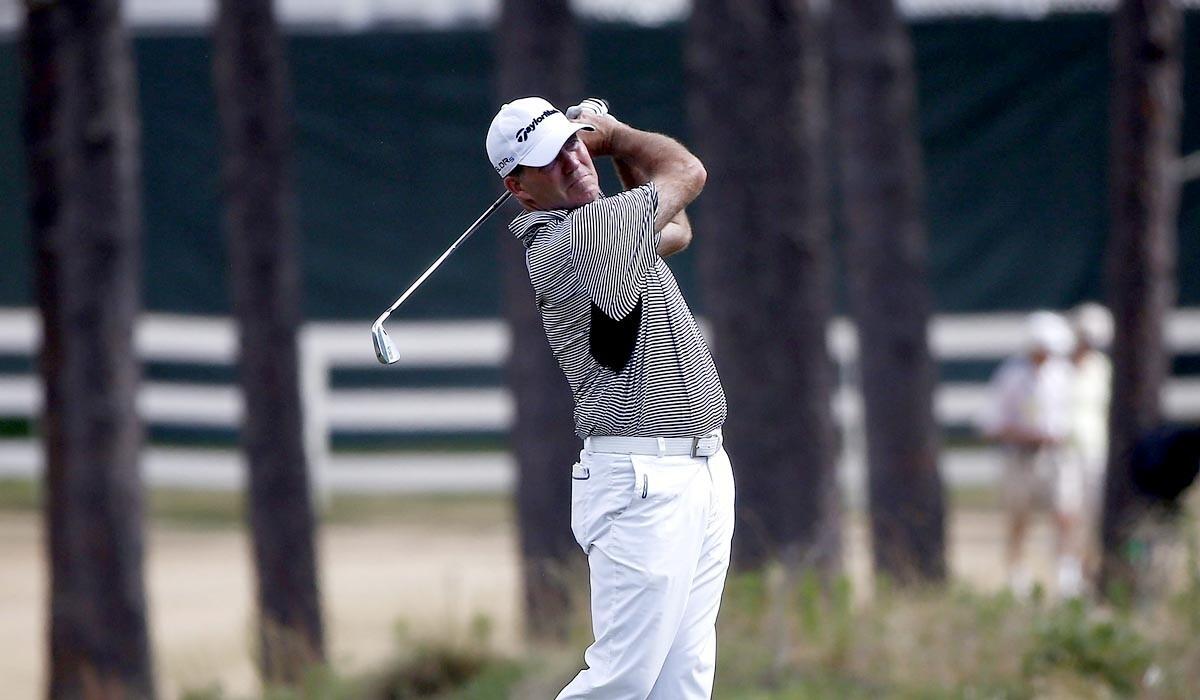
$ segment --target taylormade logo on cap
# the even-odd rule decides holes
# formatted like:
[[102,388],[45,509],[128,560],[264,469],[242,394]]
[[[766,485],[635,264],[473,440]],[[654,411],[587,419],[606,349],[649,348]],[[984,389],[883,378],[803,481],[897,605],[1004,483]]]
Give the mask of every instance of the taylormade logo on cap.
[[538,97],[525,97],[503,105],[492,121],[486,137],[486,146],[489,159],[497,173],[502,177],[507,176],[519,165],[541,167],[553,161],[568,138],[581,129],[592,129],[586,125],[571,122],[556,108],[545,99]]
[[534,118],[527,127],[517,132],[516,137],[515,136],[517,142],[525,142],[530,132],[534,130],[545,118],[553,114],[560,113],[555,109],[545,110],[541,115]]

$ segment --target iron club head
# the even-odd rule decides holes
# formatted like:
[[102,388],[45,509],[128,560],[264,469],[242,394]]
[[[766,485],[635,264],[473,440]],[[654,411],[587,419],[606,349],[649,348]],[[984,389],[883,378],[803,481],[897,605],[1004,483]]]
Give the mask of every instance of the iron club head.
[[384,364],[392,364],[398,361],[400,356],[395,346],[384,329],[383,324],[390,314],[398,308],[458,247],[478,229],[481,224],[500,208],[512,193],[506,190],[465,232],[423,273],[372,325],[372,340],[378,360]]
[[392,364],[398,361],[400,356],[397,349],[384,328],[381,320],[373,324],[371,330],[373,345],[379,362],[383,364]]

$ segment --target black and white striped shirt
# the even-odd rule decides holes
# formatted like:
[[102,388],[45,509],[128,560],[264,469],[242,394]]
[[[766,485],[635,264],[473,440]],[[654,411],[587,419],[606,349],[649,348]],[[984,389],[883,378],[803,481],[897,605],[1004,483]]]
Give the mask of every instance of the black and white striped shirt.
[[660,235],[653,229],[659,196],[652,182],[571,210],[533,211],[520,214],[509,226],[525,246],[531,281],[549,344],[570,385],[574,397],[576,433],[581,436],[695,437],[720,427],[726,416],[726,398],[708,349],[666,263],[655,253]]

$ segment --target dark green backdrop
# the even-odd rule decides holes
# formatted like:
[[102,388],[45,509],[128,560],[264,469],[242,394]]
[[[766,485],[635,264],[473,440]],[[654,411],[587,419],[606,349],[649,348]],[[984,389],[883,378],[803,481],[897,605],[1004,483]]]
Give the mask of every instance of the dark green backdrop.
[[[1105,206],[1109,54],[1107,17],[1073,14],[1036,22],[969,18],[914,25],[936,300],[939,312],[1066,306],[1101,295],[1101,262],[1108,219]],[[314,318],[371,318],[384,308],[502,191],[483,153],[483,135],[499,98],[491,93],[491,35],[476,31],[298,35],[288,40],[296,108],[297,186],[305,271],[305,311]],[[220,233],[218,160],[209,43],[205,37],[153,35],[135,40],[144,135],[145,303],[152,310],[220,314],[228,310],[224,248]],[[681,26],[650,30],[600,24],[586,28],[588,90],[609,97],[617,114],[635,125],[687,138]],[[20,120],[19,56],[14,38],[0,42],[0,239],[5,259],[0,285],[0,306],[31,305]],[[499,283],[491,265],[495,246],[513,244],[499,223],[478,235],[405,306],[404,317],[497,315]],[[1180,303],[1200,306],[1200,182],[1184,188],[1180,227]],[[1200,150],[1200,51],[1187,55],[1183,151]],[[673,263],[685,289],[692,286],[691,259],[686,253]],[[1200,22],[1191,14],[1186,45],[1200,46]]]

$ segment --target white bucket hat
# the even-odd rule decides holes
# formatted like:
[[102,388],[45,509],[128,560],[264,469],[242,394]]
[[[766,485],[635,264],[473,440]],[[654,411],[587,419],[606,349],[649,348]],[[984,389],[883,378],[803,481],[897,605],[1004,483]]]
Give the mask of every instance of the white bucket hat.
[[504,104],[491,122],[486,139],[487,153],[493,167],[501,177],[508,176],[517,165],[527,165],[533,167],[545,166],[554,160],[568,138],[579,130],[594,130],[589,125],[569,121],[564,114],[542,97],[526,97]]

